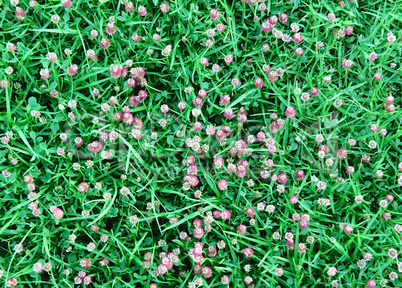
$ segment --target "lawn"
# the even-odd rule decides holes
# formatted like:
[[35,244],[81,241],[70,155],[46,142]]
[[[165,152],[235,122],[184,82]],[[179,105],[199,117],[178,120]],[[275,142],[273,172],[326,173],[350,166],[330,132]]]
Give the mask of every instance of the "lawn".
[[244,288],[309,287],[402,287],[402,0],[289,1],[245,0],[168,0],[162,1],[70,0],[52,1],[0,0],[0,139],[0,287],[148,287],[152,288],[239,287]]

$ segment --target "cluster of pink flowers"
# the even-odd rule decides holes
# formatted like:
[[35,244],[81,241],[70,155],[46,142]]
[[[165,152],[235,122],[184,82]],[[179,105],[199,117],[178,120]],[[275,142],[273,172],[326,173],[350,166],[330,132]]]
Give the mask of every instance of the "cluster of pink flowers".
[[384,105],[386,112],[390,113],[395,111],[394,98],[393,96],[388,96],[385,101],[384,104]]
[[130,106],[135,107],[139,105],[141,101],[145,99],[147,96],[147,92],[144,90],[140,90],[137,96],[130,96],[127,101]]
[[184,178],[184,182],[183,187],[186,190],[190,189],[190,187],[195,187],[199,184],[199,180],[197,176],[198,172],[198,168],[195,164],[195,156],[191,154],[183,161],[184,163],[187,167],[187,174]]
[[146,85],[147,81],[145,77],[145,70],[141,67],[135,67],[130,70],[130,74],[132,78],[137,82],[135,83],[139,83],[141,87],[144,87]]
[[78,66],[76,65],[70,65],[67,69],[67,73],[69,76],[73,76],[76,75],[76,74],[78,70]]
[[110,45],[110,40],[105,38],[102,38],[100,42],[99,43],[101,48],[105,50],[106,50],[110,47],[111,43]]
[[[110,75],[113,79],[126,78],[128,74],[128,72],[127,68],[123,65],[118,65],[110,68]],[[144,73],[145,75],[145,72]]]
[[343,68],[347,68],[347,69],[352,67],[353,63],[353,61],[348,59],[342,59],[341,65]]
[[[205,47],[207,48],[211,48],[214,44],[214,42],[215,30],[211,29],[209,29],[206,34],[210,38],[207,38],[204,42]],[[209,15],[212,20],[217,20],[219,19],[221,15],[219,11],[215,9],[211,9]],[[225,29],[225,27],[223,23],[220,23],[216,24],[216,30],[220,33],[222,33]],[[214,64],[212,68],[213,72],[218,72],[220,71],[220,67],[218,64]],[[204,58],[202,59],[201,60],[201,65],[207,66],[209,64],[208,59]],[[225,62],[230,65],[231,61],[225,58]]]
[[[27,187],[27,188],[30,192],[29,196],[29,199],[33,199],[33,198],[37,197],[37,193],[34,192],[36,188],[35,184],[34,183],[34,179],[32,175],[30,174],[28,174],[24,176],[24,182],[26,183]],[[37,201],[32,201],[28,206],[28,208],[32,211],[32,215],[36,216],[37,218],[42,212],[43,211],[39,209],[39,202]]]
[[61,5],[62,3],[63,7],[67,8],[71,8],[72,4],[71,0],[61,0]]
[[85,258],[81,260],[80,261],[79,265],[83,268],[90,268],[92,265],[92,261],[90,259],[86,258]]
[[15,278],[11,278],[7,280],[6,285],[8,287],[12,287],[12,288],[17,286],[18,284],[18,280]]
[[33,265],[33,269],[34,273],[39,274],[44,270],[48,272],[53,268],[52,264],[49,262],[42,264],[41,262],[37,262]]
[[86,55],[90,60],[95,61],[98,59],[97,55],[95,51],[91,49],[89,49],[86,54]]
[[333,33],[338,40],[345,37],[346,36],[351,36],[353,34],[354,28],[351,26],[346,26],[344,29],[336,30],[333,31]]
[[78,187],[78,191],[80,191],[82,193],[86,193],[89,189],[89,184],[87,182],[83,182],[79,184]]
[[[176,264],[179,262],[179,257],[173,252],[167,253],[162,251],[159,255],[159,260],[162,262],[157,267],[156,271],[157,275],[161,275],[165,274],[170,270],[174,267],[172,266]],[[143,266],[148,267],[150,263],[148,257],[147,253],[146,252],[147,258],[148,260],[143,261]],[[144,254],[144,259],[146,258]],[[152,258],[152,254],[151,252],[151,256]]]
[[79,271],[77,276],[75,277],[74,278],[74,284],[79,284],[84,283],[85,286],[87,286],[92,282],[92,278],[91,277],[87,275],[85,271],[81,270],[82,271]]
[[24,10],[22,10],[24,9],[20,7],[16,7],[15,14],[15,16],[18,21],[22,21],[25,20],[26,16],[26,14]]
[[243,251],[244,257],[247,259],[253,256],[253,249],[249,248],[245,248]]
[[[103,147],[102,143],[97,141],[96,141],[89,143],[87,146],[87,150],[90,152],[95,154],[96,153],[100,153]],[[106,131],[105,133],[107,133]],[[105,135],[104,133],[103,135]]]
[[0,79],[0,89],[5,89],[9,87],[10,87],[9,82],[8,80],[4,79]]
[[116,26],[114,25],[115,24],[111,22],[107,24],[107,27],[105,33],[108,35],[112,35],[116,33],[117,31]]
[[51,205],[50,210],[53,215],[53,218],[56,220],[61,220],[64,216],[64,211],[56,206],[52,206]]
[[[295,213],[292,215],[292,219],[295,221],[299,221],[299,226],[302,230],[303,229],[308,227],[308,221],[310,220],[310,216],[307,214],[301,214]],[[294,197],[296,197],[298,201],[298,199],[299,198],[295,195],[291,196]],[[296,203],[292,203],[295,204],[297,203],[297,201],[293,201]]]
[[[196,274],[202,274],[202,276],[206,279],[211,277],[212,275],[212,271],[210,267],[206,266],[202,267],[201,265],[204,261],[203,251],[204,247],[203,243],[199,242],[196,242],[193,249],[190,250],[190,255],[191,259],[197,264],[194,267],[193,272]],[[209,248],[209,253],[207,254],[214,254],[214,249],[208,247],[207,251],[208,251]]]

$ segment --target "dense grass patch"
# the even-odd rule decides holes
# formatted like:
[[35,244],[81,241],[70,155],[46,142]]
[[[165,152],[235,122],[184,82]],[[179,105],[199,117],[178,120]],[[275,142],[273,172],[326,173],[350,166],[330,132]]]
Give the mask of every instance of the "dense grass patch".
[[4,287],[191,287],[401,287],[402,220],[401,75],[402,1],[247,1],[183,1],[44,1],[10,0],[0,4],[1,47],[0,92],[0,284]]

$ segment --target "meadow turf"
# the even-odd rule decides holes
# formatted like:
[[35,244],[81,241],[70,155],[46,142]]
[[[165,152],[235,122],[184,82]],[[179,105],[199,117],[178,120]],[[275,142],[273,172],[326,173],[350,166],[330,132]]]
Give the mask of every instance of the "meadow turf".
[[401,112],[402,0],[293,1],[243,0],[90,1],[72,0],[52,1],[0,0],[0,172],[0,287],[190,287],[240,287],[244,288],[309,287],[402,287],[402,144]]

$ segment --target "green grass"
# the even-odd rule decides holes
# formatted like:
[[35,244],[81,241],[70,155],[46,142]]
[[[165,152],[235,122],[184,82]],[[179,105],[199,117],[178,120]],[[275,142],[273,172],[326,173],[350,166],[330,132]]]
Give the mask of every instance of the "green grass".
[[[379,287],[401,287],[402,236],[394,230],[395,225],[402,225],[402,182],[401,111],[402,1],[345,1],[343,8],[337,1],[264,1],[267,11],[260,11],[259,6],[239,1],[134,1],[134,13],[125,12],[125,4],[118,1],[73,1],[70,9],[56,1],[45,1],[33,10],[27,0],[17,3],[27,13],[24,21],[18,21],[10,1],[0,2],[1,78],[4,89],[0,89],[0,138],[4,137],[0,146],[0,249],[0,285],[6,288],[8,279],[16,278],[20,287],[73,287],[75,278],[82,269],[91,279],[91,287],[166,287],[193,287],[201,276],[203,287],[224,287],[220,278],[226,275],[230,280],[228,287],[338,287],[365,287],[370,279]],[[130,135],[134,127],[113,120],[113,115],[126,107],[143,123],[141,140]],[[262,32],[262,23],[282,13],[287,13],[288,21],[275,27],[292,38],[289,43],[275,37],[273,31]],[[212,277],[194,273],[196,264],[190,255],[198,241],[204,244],[202,267],[212,268]],[[155,276],[162,252],[175,252],[180,260],[165,274]],[[189,167],[182,161],[191,155],[198,170],[198,186],[184,189]],[[146,86],[138,82],[132,89],[126,83],[134,66],[145,70]],[[263,131],[277,151],[271,155],[262,141],[248,142],[247,137]],[[208,126],[231,128],[224,142],[205,133]],[[215,34],[213,47],[205,48],[206,32],[220,22],[226,29]],[[210,228],[203,222],[209,214],[226,210],[231,212],[230,220],[214,219]],[[111,151],[111,159],[87,151],[87,145],[94,141],[102,142],[102,151]],[[240,139],[247,143],[250,155],[233,157],[231,150]],[[112,79],[109,68],[116,65],[123,65],[129,70],[126,78]],[[240,159],[248,162],[244,179],[229,171],[231,162],[239,166]],[[210,149],[200,155],[188,144],[195,136]],[[263,71],[265,63],[274,71],[281,69],[285,72],[273,83]],[[288,179],[283,185],[274,179],[259,177],[263,169],[274,175],[286,174]],[[196,107],[192,102],[201,88],[209,92],[201,107]],[[302,229],[291,216],[309,214],[308,227]],[[204,236],[198,240],[193,235],[195,219],[202,221]],[[353,33],[337,40],[333,32],[352,25]],[[275,121],[270,113],[276,113],[284,122],[275,134],[270,128]],[[35,274],[33,264],[52,263],[52,269]],[[100,133],[118,132],[116,141],[100,141]],[[291,22],[299,26],[302,42],[294,43]],[[25,175],[32,175],[36,189],[31,194],[24,180]],[[361,269],[356,266],[367,251],[374,257]],[[129,104],[142,89],[148,96],[135,106]],[[384,104],[390,95],[394,98],[395,111],[388,113]],[[287,231],[292,233],[295,249],[290,251],[285,244]],[[54,218],[51,206],[57,206],[65,214],[59,221]],[[114,16],[116,31],[112,36],[104,32]],[[258,203],[275,206],[274,212],[258,211]],[[384,137],[370,130],[372,123],[387,131]],[[335,154],[342,148],[348,149],[347,159],[339,160]],[[320,145],[328,145],[330,151],[321,159],[318,152]],[[78,65],[78,74],[68,77],[67,66]],[[383,209],[379,204],[389,193],[394,199]],[[145,252],[152,252],[148,270],[143,267]],[[236,119],[243,107],[248,120],[242,124]],[[209,245],[219,250],[215,258],[206,256]],[[79,262],[86,257],[92,261],[92,267],[82,268]],[[224,158],[224,166],[218,169],[213,165],[216,157]],[[210,9],[217,9],[221,15],[218,20],[211,20]],[[102,111],[101,105],[117,99],[109,111]],[[289,118],[284,112],[289,106],[295,109],[295,118]],[[342,68],[342,59],[354,61],[351,69]],[[106,51],[99,44],[102,37],[111,41]],[[253,248],[253,256],[247,259],[243,254],[244,248]],[[97,61],[90,60],[86,54],[91,48],[97,55]],[[232,99],[226,107],[219,104],[225,94]],[[221,190],[216,186],[221,179],[228,183],[228,189]],[[51,62],[46,57],[49,52],[57,53],[57,62]],[[336,276],[330,277],[327,272],[329,266],[338,268]],[[40,69],[49,69],[49,79],[41,79]],[[84,193],[78,190],[82,182],[88,183],[90,189]],[[354,230],[347,235],[338,224],[351,226]],[[162,50],[168,45],[173,46],[169,56],[162,56]],[[223,112],[230,108],[234,113],[233,119],[226,119]],[[318,190],[315,179],[326,183],[326,190]],[[305,178],[296,180],[295,170],[304,170]],[[265,81],[260,90],[253,83],[258,77]],[[390,248],[399,252],[395,260],[387,255]],[[245,208],[254,208],[255,216],[247,218]],[[170,5],[169,13],[161,13],[162,2]],[[197,121],[202,123],[202,130],[195,132],[192,127]],[[236,230],[242,224],[248,228],[244,236]],[[233,63],[225,64],[224,56],[233,54]],[[73,144],[76,137],[83,138],[82,148]],[[386,41],[390,31],[397,37],[395,42]],[[142,37],[138,43],[130,39],[134,32]],[[8,52],[7,43],[16,44],[16,51]],[[310,99],[303,103],[300,93],[309,93]],[[296,250],[300,242],[306,244],[306,252]],[[147,14],[141,17],[137,9],[146,6]],[[263,162],[272,159],[275,165],[268,169]],[[201,115],[194,118],[192,108],[201,109]],[[327,21],[327,13],[335,13],[334,22]],[[371,52],[378,54],[374,62],[367,60]],[[310,95],[311,88],[319,88],[319,96]],[[121,195],[121,187],[129,187],[128,196]],[[212,69],[212,64],[219,64],[221,69],[217,74]],[[296,205],[289,202],[292,195],[299,196]],[[296,47],[304,49],[300,58],[295,55]],[[160,112],[163,104],[169,105],[169,113]],[[91,40],[91,30],[98,30],[99,36]],[[209,66],[200,65],[201,58],[209,59]],[[14,248],[20,242],[24,248],[19,254]],[[95,242],[96,248],[88,252],[87,244]],[[261,46],[269,43],[269,52],[263,53]],[[241,80],[237,88],[231,84],[233,78]],[[247,276],[252,278],[253,286],[244,284]],[[315,136],[323,135],[323,143],[316,143]],[[329,206],[318,205],[323,199],[329,199]],[[276,268],[283,268],[283,276],[275,275]],[[383,76],[378,82],[372,78],[377,72]],[[370,155],[370,162],[362,162],[362,155]],[[50,20],[57,14],[61,20],[56,24]],[[391,218],[385,222],[383,212],[390,212]],[[185,231],[190,238],[185,241],[179,237]],[[49,91],[57,89],[58,97],[51,97]],[[58,147],[65,150],[64,156],[57,156]],[[376,149],[369,148],[369,141],[376,141]],[[314,236],[314,244],[307,243],[307,236]],[[153,41],[153,34],[161,35],[161,41]],[[315,48],[318,40],[325,44],[321,49]],[[381,180],[375,176],[378,170],[384,172]],[[223,250],[217,247],[219,241],[226,242]],[[164,128],[158,123],[161,119],[168,120]],[[352,147],[347,143],[351,138],[358,143]],[[273,238],[274,232],[280,232],[280,241]],[[76,107],[68,107],[71,100],[77,100]],[[180,102],[187,104],[184,110],[177,108]],[[332,166],[325,164],[328,158],[335,160]],[[352,174],[345,173],[348,167],[355,168]],[[360,195],[364,198],[360,204],[354,200]],[[106,242],[100,241],[103,234],[109,235]],[[109,265],[100,265],[103,259],[109,259]],[[400,277],[390,281],[391,272]],[[66,142],[61,139],[62,132],[68,136]],[[331,76],[330,83],[323,80],[324,76]],[[198,198],[193,194],[198,190],[203,194]],[[40,117],[33,117],[34,111],[40,111]],[[129,221],[134,214],[139,222]],[[94,89],[101,91],[99,96],[94,96]],[[41,215],[32,215],[37,208]],[[83,211],[91,214],[84,218]]]

